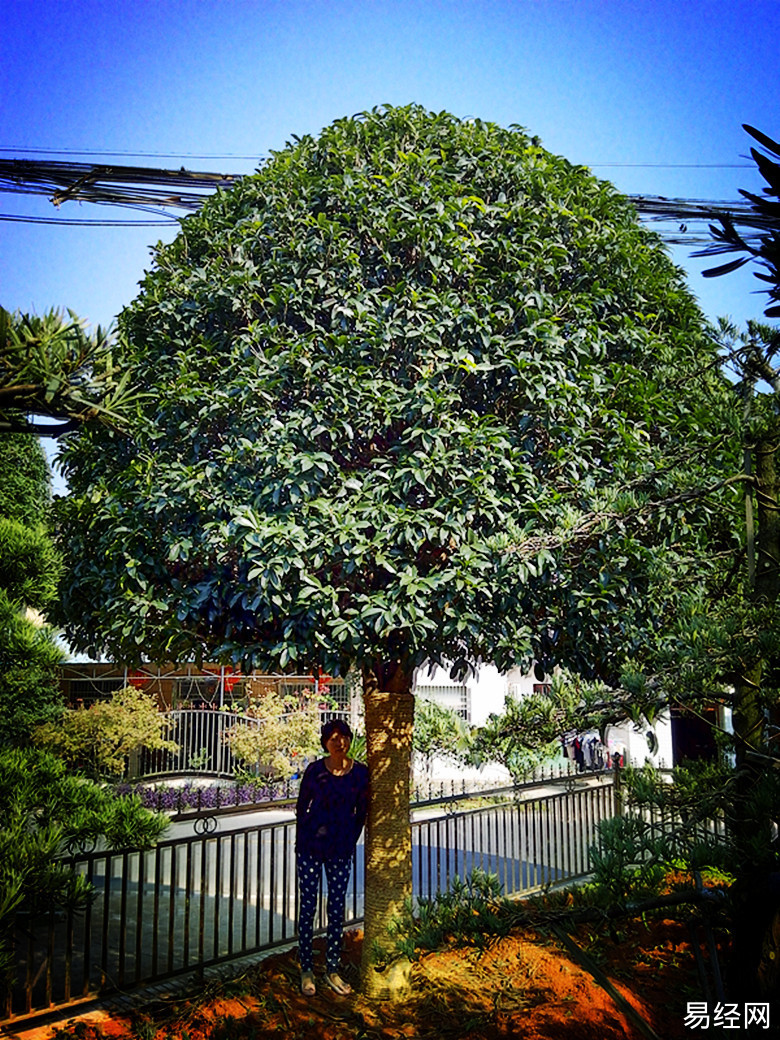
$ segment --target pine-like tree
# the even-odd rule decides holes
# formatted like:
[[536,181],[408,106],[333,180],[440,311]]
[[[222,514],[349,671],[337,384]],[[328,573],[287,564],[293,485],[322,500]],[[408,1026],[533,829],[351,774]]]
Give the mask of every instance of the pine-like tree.
[[41,614],[55,598],[60,570],[59,558],[47,533],[50,502],[50,478],[45,456],[37,437],[26,433],[11,433],[0,436],[0,747],[24,745],[36,724],[56,718],[62,708],[57,667],[63,656]]

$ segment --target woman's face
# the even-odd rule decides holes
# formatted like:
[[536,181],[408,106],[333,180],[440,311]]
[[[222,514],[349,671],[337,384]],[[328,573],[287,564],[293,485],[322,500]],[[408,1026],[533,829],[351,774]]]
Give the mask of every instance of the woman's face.
[[335,730],[327,740],[325,746],[330,755],[346,755],[349,749],[351,741],[350,738],[339,730]]

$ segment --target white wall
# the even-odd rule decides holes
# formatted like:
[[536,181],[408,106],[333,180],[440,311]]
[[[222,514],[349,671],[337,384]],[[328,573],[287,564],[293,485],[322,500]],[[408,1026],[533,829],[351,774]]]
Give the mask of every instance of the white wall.
[[467,676],[461,683],[450,679],[449,670],[440,666],[434,666],[432,672],[427,665],[417,669],[415,677],[415,689],[422,687],[450,687],[455,688],[466,685],[468,691],[469,715],[468,721],[474,725],[483,726],[489,715],[502,713],[507,692],[507,679],[493,664],[482,664],[477,667],[475,674]]
[[[467,676],[460,684],[451,679],[446,668],[435,666],[431,673],[428,666],[418,668],[415,679],[416,687],[434,686],[454,688],[465,684],[468,689],[470,711],[469,720],[472,725],[483,726],[489,715],[503,713],[505,699],[508,693],[519,698],[531,693],[537,680],[532,671],[527,673],[516,667],[503,674],[493,664],[480,664],[472,675]],[[652,727],[644,726],[639,729],[629,722],[609,727],[605,737],[610,755],[616,750],[624,755],[624,762],[640,767],[647,761],[658,767],[672,767],[673,761],[671,722],[668,715],[662,715]],[[657,749],[652,752],[646,734],[651,728],[657,742]]]
[[[616,751],[624,754],[624,762],[640,768],[647,762],[657,767],[671,768],[673,761],[672,734],[671,721],[668,714],[662,714],[652,727],[645,725],[638,728],[628,721],[618,726],[608,726],[606,736],[606,743],[610,755]],[[647,735],[650,730],[654,734],[657,745],[656,750],[651,750]]]

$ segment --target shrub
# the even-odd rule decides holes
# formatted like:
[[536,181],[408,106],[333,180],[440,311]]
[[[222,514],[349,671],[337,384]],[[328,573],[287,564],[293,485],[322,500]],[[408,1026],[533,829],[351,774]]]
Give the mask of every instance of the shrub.
[[11,967],[8,953],[9,931],[15,914],[24,911],[34,916],[55,908],[84,906],[92,891],[85,878],[72,872],[60,857],[72,849],[91,845],[101,838],[114,848],[146,848],[156,843],[167,825],[166,819],[142,807],[139,798],[118,798],[110,791],[71,771],[64,761],[48,751],[30,748],[0,751],[0,971]]
[[166,738],[166,723],[159,711],[155,697],[129,685],[114,693],[109,701],[96,703],[90,707],[67,710],[59,723],[48,723],[36,729],[33,740],[36,745],[51,751],[70,765],[80,769],[96,780],[121,778],[125,773],[128,756],[142,748],[175,752],[179,749],[175,742]]
[[461,762],[467,752],[470,738],[468,728],[464,721],[454,710],[444,707],[433,701],[418,697],[415,704],[413,748],[422,761],[426,773],[431,775],[434,759],[438,756]]
[[246,713],[258,720],[257,726],[245,723],[238,724],[226,732],[225,737],[234,755],[249,769],[272,774],[286,780],[299,770],[304,758],[321,754],[319,701],[312,695],[284,695],[276,691],[268,691],[260,702],[251,706]]

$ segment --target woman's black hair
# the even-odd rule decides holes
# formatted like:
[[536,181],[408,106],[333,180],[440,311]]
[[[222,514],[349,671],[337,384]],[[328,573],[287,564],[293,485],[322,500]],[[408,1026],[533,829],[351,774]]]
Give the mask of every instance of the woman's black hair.
[[337,730],[351,741],[353,737],[353,732],[345,720],[341,719],[333,719],[324,723],[321,728],[321,744],[323,749],[327,750],[327,742]]

